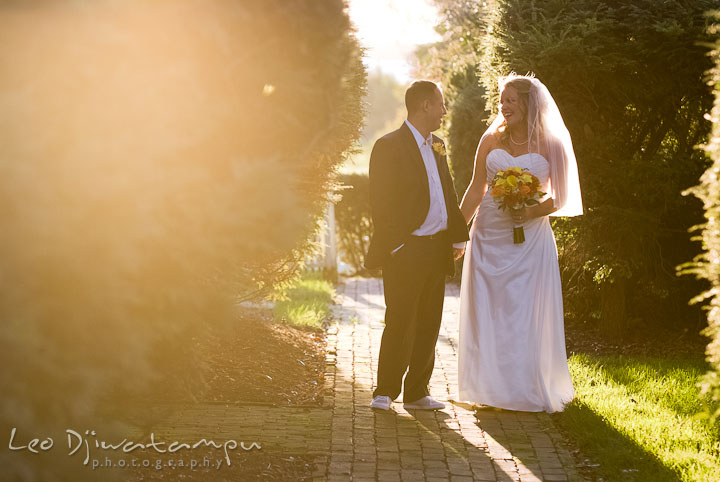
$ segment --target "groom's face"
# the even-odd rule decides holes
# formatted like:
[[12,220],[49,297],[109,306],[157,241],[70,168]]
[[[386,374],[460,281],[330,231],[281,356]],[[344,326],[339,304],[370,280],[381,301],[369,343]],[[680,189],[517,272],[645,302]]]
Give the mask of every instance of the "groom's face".
[[431,100],[427,111],[428,117],[428,122],[432,127],[431,131],[434,131],[440,128],[444,116],[446,115],[447,111],[445,107],[443,95],[439,89],[435,91],[435,95]]

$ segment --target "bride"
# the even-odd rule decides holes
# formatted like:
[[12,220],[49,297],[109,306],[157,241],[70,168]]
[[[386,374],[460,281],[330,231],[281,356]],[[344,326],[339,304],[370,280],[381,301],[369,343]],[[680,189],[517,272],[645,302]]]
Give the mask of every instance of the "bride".
[[[576,161],[570,137],[555,103],[545,86],[534,77],[511,75],[500,80],[501,95],[498,115],[481,139],[476,153],[473,177],[461,203],[461,210],[467,222],[474,218],[463,268],[460,307],[459,356],[459,400],[517,411],[559,411],[575,397],[566,357],[561,285],[556,245],[548,216],[575,216],[583,213]],[[548,196],[537,205],[511,212],[499,210],[487,188],[497,170],[520,166],[538,178]],[[514,226],[523,226],[526,241],[516,244],[513,239]]]

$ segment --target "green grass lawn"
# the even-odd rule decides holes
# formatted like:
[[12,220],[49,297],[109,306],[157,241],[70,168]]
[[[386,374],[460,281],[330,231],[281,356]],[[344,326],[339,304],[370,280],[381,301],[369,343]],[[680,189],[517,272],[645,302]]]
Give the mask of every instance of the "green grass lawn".
[[565,411],[553,416],[557,424],[567,431],[593,465],[598,464],[595,470],[606,480],[614,482],[631,481],[690,481],[717,482],[720,478],[720,444],[718,424],[711,426],[707,420],[695,415],[705,407],[698,397],[699,389],[697,385],[699,378],[708,368],[702,360],[672,360],[636,357],[575,355],[570,358],[570,368],[576,390],[576,399]]
[[301,278],[288,287],[284,289],[280,300],[276,302],[273,313],[276,320],[292,325],[320,330],[323,323],[330,314],[330,307],[335,292],[331,283],[323,279],[321,275],[307,272],[303,274]]

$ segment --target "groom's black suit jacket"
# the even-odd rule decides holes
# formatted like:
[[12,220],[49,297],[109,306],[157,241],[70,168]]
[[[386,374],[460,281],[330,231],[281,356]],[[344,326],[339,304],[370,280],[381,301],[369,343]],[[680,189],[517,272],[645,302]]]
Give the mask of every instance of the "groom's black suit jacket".
[[[417,143],[409,127],[404,123],[400,128],[378,139],[372,150],[369,173],[370,183],[370,198],[374,232],[365,261],[365,268],[376,269],[382,267],[391,257],[392,251],[409,240],[412,233],[422,225],[428,214],[430,203],[428,175]],[[433,149],[442,186],[448,215],[447,258],[447,273],[451,276],[454,272],[452,243],[469,240],[467,226],[458,206],[457,198],[448,166],[446,156],[438,151],[445,152],[444,143],[441,139],[433,135],[433,146],[441,145],[441,149]]]

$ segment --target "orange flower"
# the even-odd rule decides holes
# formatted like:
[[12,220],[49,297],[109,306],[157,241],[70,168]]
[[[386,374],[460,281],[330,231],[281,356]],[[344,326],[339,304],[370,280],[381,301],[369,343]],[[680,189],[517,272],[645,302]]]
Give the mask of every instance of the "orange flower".
[[531,188],[530,187],[526,185],[522,185],[520,188],[520,193],[524,195],[526,195],[530,193],[531,192]]
[[494,197],[498,197],[504,195],[505,191],[503,187],[501,186],[494,186],[491,191],[491,195]]

